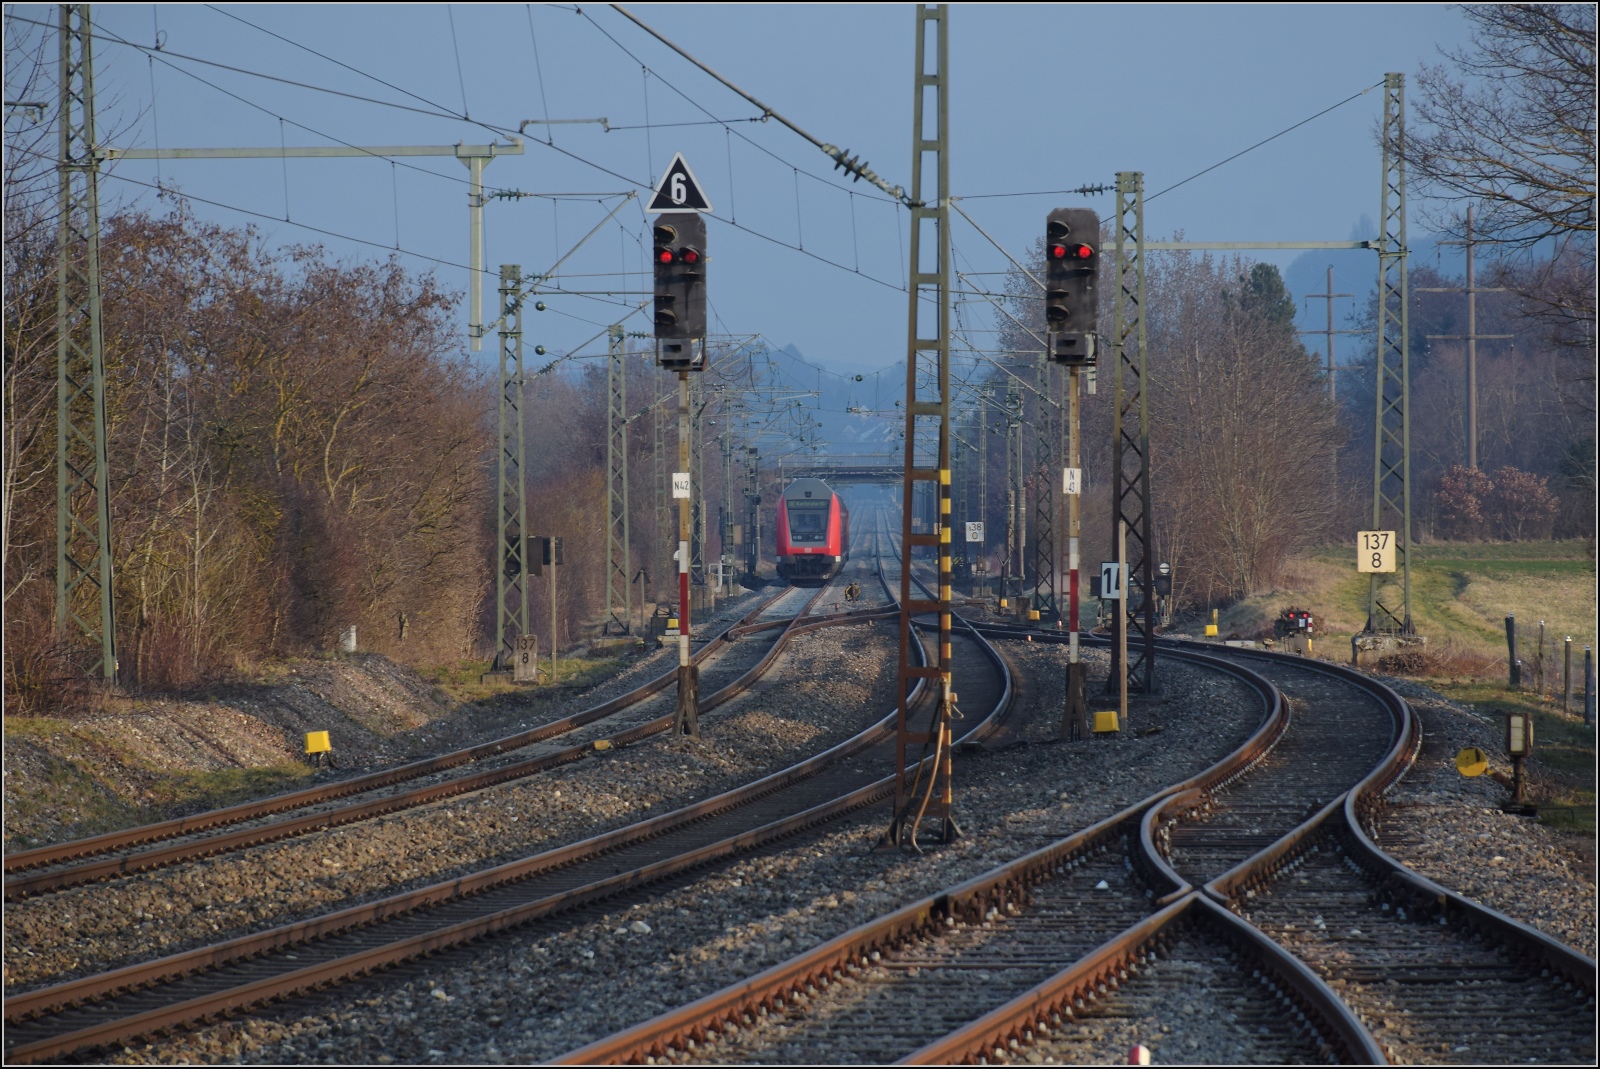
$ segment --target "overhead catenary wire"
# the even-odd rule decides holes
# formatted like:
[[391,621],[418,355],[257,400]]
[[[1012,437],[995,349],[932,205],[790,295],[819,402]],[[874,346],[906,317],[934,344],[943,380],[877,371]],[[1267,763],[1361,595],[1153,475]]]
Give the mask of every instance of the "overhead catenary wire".
[[[168,57],[180,59],[278,83],[420,114],[469,122],[497,134],[516,136],[509,128],[474,119],[465,114],[457,114],[425,97],[410,92],[292,40],[226,12],[219,12],[344,68],[352,71],[429,105],[437,110],[430,111],[413,106],[311,84],[300,80],[273,75],[197,56],[163,50],[157,56],[157,50],[125,39],[108,30],[94,35],[103,39],[142,51],[153,60],[157,60],[232,98],[255,107],[285,123],[292,123],[300,128],[334,142],[356,147],[306,125],[273,113],[257,104],[169,61]],[[860,270],[858,265],[853,268],[804,248],[781,240],[739,223],[734,219],[713,215],[719,220],[770,243],[795,251],[825,264],[867,279],[883,286],[903,292],[906,287],[902,284],[891,283]],[[397,242],[391,246],[345,234],[326,228],[300,224],[286,218],[289,223],[326,236],[354,241],[358,244],[384,249],[446,266],[463,267],[447,259],[407,250]],[[648,183],[641,182],[578,154],[546,142],[538,142],[536,138],[534,143],[541,143],[569,158],[633,185],[644,188],[650,188]],[[191,196],[193,200],[260,218],[274,218],[268,215],[213,199]],[[392,166],[406,166],[437,178],[465,183],[466,180],[407,163],[391,161]],[[18,21],[48,28],[46,24],[16,15]],[[744,138],[749,143],[776,159],[782,159],[759,144]],[[149,185],[118,175],[118,179],[137,185]],[[733,134],[727,120],[715,119]],[[807,176],[832,185],[805,170]],[[854,192],[841,186],[834,186],[847,194]],[[804,170],[795,166],[797,173]],[[897,211],[896,220],[898,230],[899,222]],[[904,252],[901,248],[902,266]]]
[[[162,50],[155,50],[120,37],[107,29],[104,34],[94,34],[98,38],[144,51],[153,62],[159,62],[173,70],[264,114],[277,119],[280,124],[280,145],[287,145],[282,136],[282,125],[287,124],[347,148],[359,150],[363,147],[277,113],[259,103],[215,83],[195,73],[167,61],[166,56],[178,54]],[[469,179],[439,172],[413,163],[400,161],[374,153],[368,153],[373,159],[388,159],[400,166],[455,184],[470,186]],[[496,192],[508,192],[485,186],[491,196]],[[445,116],[453,119],[461,116]]]
[[458,40],[453,15],[453,4],[447,4],[446,9],[450,30],[453,50],[463,104],[462,114],[470,120],[470,113],[464,81],[464,73],[461,61]]
[[[848,156],[848,152],[823,142],[728,80],[618,4],[611,4],[612,8],[673,51],[727,88],[761,110],[764,116],[775,120],[812,144],[834,160],[835,166],[858,178],[864,178],[900,203],[909,203],[903,188],[890,186],[863,163]],[[637,62],[643,63],[585,11],[575,9],[610,40]],[[663,78],[664,83],[697,108],[709,116],[711,112]],[[751,140],[752,145],[788,166],[797,166]],[[849,189],[807,172],[808,176],[844,191]]]
[[542,74],[542,65],[540,58],[532,15],[532,3],[524,5],[529,29],[537,83],[538,84],[547,133],[547,142],[553,145],[553,126],[550,122],[550,116],[544,80]]
[[[828,258],[773,237],[724,217],[713,214],[712,217],[728,223],[738,229],[769,242],[802,254],[818,261],[892,289],[903,291],[904,287],[887,282],[867,273],[856,270]],[[260,105],[211,82],[190,71],[185,70],[181,67],[168,63],[170,67],[230,97],[257,109],[278,119],[282,122],[288,122],[302,129],[350,148],[359,147],[300,123],[283,117]],[[653,188],[651,183],[643,182],[604,166],[561,147],[534,139],[534,143],[544,145],[552,150],[636,187],[646,189]],[[138,49],[147,53],[153,53],[153,50],[107,31],[110,36],[99,34],[94,35],[106,40]],[[494,126],[477,120],[467,120],[462,116],[445,113],[438,113],[439,117],[458,119],[469,121],[497,133],[514,136],[508,128]],[[196,60],[202,62],[232,70],[236,70],[276,81],[286,82],[308,88],[317,88],[273,76],[247,71],[224,64],[219,64],[204,60]],[[450,181],[467,184],[467,180],[433,171],[427,168],[405,163],[398,164]],[[234,206],[208,200],[190,195],[194,199],[220,207],[229,208]],[[17,16],[18,20],[49,28],[47,24]],[[362,239],[353,239],[360,243],[382,248],[388,247]],[[341,235],[336,232],[310,227],[318,232],[337,237]],[[422,257],[445,265],[452,262],[432,257]],[[418,110],[404,105],[394,105],[405,110]],[[179,54],[163,51],[162,56]],[[370,100],[374,103],[385,103],[381,101]],[[486,270],[482,273],[487,275],[492,273]],[[359,97],[358,99],[369,100],[370,98]],[[506,189],[499,192],[514,192]],[[276,218],[263,215],[262,218]],[[248,210],[234,208],[238,210],[248,212]],[[407,255],[423,255],[413,253]],[[124,181],[134,181],[129,178]],[[292,222],[286,219],[281,221]]]
[[1384,82],[1380,81],[1282,130],[1194,174],[1145,197],[1145,203],[1174,190],[1251,152],[1322,116],[1327,114],[1365,95],[1374,89],[1382,87]]
[[[169,188],[166,193],[251,217],[291,226],[326,236],[468,272],[473,270],[469,265],[409,249],[392,247],[376,241],[293,220],[285,220],[264,212]],[[163,192],[155,184],[108,171],[103,176],[125,183]],[[565,295],[582,296],[601,303],[618,304],[625,302],[610,301],[597,294],[568,290],[554,290]],[[31,151],[27,154],[43,159],[54,160],[52,156]],[[486,269],[481,272],[486,275],[492,274]],[[600,291],[606,293],[614,293],[618,291]]]

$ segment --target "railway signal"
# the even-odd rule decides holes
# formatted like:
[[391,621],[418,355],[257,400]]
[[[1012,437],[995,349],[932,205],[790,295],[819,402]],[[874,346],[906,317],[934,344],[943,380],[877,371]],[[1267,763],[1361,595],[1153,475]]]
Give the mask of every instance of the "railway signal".
[[1091,367],[1095,362],[1099,217],[1092,209],[1060,208],[1050,212],[1047,218],[1045,254],[1046,263],[1045,308],[1047,329],[1052,334],[1051,357],[1058,363]]
[[1524,772],[1524,762],[1533,750],[1533,717],[1526,712],[1513,712],[1506,715],[1506,750],[1513,763],[1513,804],[1520,806],[1527,804]]
[[704,365],[703,339],[707,330],[706,291],[706,229],[703,217],[690,213],[675,213],[658,219],[653,229],[655,298],[654,311],[655,335],[660,341],[658,352],[660,366],[670,370],[702,370]]
[[679,574],[678,695],[674,731],[698,738],[698,672],[690,658],[691,503],[686,485],[680,498],[677,485],[680,474],[687,485],[691,464],[691,425],[688,372],[705,369],[704,337],[707,331],[706,288],[706,226],[702,214],[712,210],[710,201],[679,152],[664,173],[647,210],[660,213],[653,228],[654,320],[658,366],[678,373],[679,450],[673,490],[679,506],[678,570]]

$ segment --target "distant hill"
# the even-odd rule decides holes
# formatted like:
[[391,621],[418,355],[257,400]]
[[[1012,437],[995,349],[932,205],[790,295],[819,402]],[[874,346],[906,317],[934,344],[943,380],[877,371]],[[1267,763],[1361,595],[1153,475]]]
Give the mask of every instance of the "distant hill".
[[810,360],[792,344],[779,349],[769,349],[761,355],[770,362],[776,379],[795,394],[814,392],[817,396],[795,398],[791,403],[799,413],[815,422],[817,437],[834,454],[893,452],[900,447],[901,413],[895,402],[903,399],[905,387],[904,360],[875,372],[861,372],[859,382],[854,375],[823,369],[818,361]]

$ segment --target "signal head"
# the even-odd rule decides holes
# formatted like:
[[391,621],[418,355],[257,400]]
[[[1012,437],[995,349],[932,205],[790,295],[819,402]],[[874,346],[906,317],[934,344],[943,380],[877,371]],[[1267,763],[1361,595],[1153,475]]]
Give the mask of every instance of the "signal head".
[[703,364],[703,350],[697,345],[678,344],[703,338],[706,330],[706,230],[704,221],[699,215],[672,215],[671,222],[659,221],[653,227],[654,250],[655,336],[664,341],[658,355],[662,366],[680,370],[698,370]]
[[1047,217],[1045,253],[1045,320],[1049,331],[1056,335],[1051,356],[1057,362],[1091,367],[1094,363],[1094,333],[1096,322],[1096,284],[1097,250],[1088,242],[1099,238],[1099,218],[1091,209],[1062,208],[1051,211]]

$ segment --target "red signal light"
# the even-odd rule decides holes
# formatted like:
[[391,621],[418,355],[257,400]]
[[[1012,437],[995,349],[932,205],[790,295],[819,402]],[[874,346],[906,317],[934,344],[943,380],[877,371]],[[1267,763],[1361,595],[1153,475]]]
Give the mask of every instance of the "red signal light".
[[1093,253],[1092,248],[1085,244],[1077,244],[1071,250],[1071,255],[1078,259],[1087,259],[1091,257]]
[[669,264],[675,262],[675,256],[672,250],[664,248],[657,251],[657,258],[659,263]]
[[1062,259],[1066,258],[1068,254],[1068,250],[1065,245],[1057,244],[1050,245],[1049,255],[1054,259]]
[[700,262],[701,256],[698,250],[692,247],[685,247],[681,252],[681,259],[683,263],[692,265]]

